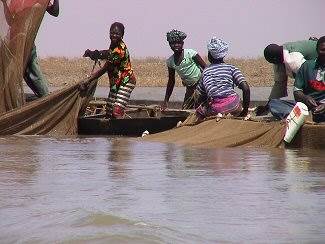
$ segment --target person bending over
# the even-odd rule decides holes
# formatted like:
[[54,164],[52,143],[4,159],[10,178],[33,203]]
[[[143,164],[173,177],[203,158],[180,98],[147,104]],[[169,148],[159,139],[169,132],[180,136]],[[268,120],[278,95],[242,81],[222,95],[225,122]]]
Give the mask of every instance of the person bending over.
[[284,43],[282,46],[275,44],[269,44],[264,50],[264,57],[268,62],[273,64],[274,82],[267,104],[263,106],[258,107],[257,111],[257,115],[263,114],[264,112],[269,111],[277,118],[282,119],[286,117],[286,114],[282,114],[280,107],[284,104],[294,104],[294,101],[286,100],[280,100],[280,98],[287,97],[287,87],[288,77],[295,78],[295,76],[302,64],[307,60],[315,60],[317,56],[316,49],[317,38],[312,37],[308,40],[304,40]]
[[292,110],[296,102],[302,102],[307,105],[312,112],[314,121],[319,122],[325,121],[325,117],[324,113],[325,107],[325,84],[324,80],[325,68],[325,37],[321,37],[318,41],[315,48],[317,55],[315,60],[308,60],[302,64],[297,73],[295,78],[294,89],[294,95],[295,101],[290,103],[281,100],[277,105],[277,114],[283,115],[278,117],[279,119],[283,119],[287,117]]

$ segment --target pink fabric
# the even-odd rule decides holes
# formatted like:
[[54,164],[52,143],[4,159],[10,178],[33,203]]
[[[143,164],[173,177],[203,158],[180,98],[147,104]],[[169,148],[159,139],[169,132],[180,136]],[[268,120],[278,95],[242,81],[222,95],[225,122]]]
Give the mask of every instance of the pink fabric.
[[196,110],[197,114],[201,117],[206,117],[216,115],[219,113],[225,114],[234,112],[239,109],[240,103],[240,99],[238,95],[233,95],[235,96],[230,96],[225,98],[219,99],[221,98],[212,99],[214,100],[210,101],[208,105],[200,105]]
[[209,104],[211,108],[214,113],[230,113],[234,111],[239,107],[240,101],[238,94],[233,96],[230,96],[225,98],[219,99],[213,99]]

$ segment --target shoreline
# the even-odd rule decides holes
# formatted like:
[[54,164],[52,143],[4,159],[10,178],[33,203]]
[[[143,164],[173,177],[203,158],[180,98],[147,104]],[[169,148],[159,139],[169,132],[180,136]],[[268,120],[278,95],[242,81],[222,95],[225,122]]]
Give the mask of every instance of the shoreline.
[[[142,104],[147,102],[150,103],[159,103],[163,101],[165,94],[166,87],[136,87],[131,94],[130,101],[140,103]],[[271,86],[266,86],[264,87],[250,87],[251,91],[251,103],[256,104],[263,103],[267,101],[272,88]],[[182,103],[184,97],[185,91],[185,87],[175,87],[172,94],[170,98],[170,103]],[[97,86],[94,97],[99,98],[106,98],[109,92],[109,87],[103,86]],[[285,99],[293,100],[293,87],[288,85],[288,97]],[[49,86],[50,93],[56,90],[65,87],[63,86],[57,87],[55,86]],[[25,93],[30,94],[34,94],[26,84],[24,87]],[[236,90],[242,99],[242,91],[236,88]]]

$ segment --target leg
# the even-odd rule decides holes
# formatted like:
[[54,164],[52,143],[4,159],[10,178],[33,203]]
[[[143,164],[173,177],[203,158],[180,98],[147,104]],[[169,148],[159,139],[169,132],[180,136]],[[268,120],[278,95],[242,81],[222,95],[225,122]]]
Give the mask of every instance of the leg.
[[24,78],[27,84],[38,97],[42,97],[43,96],[48,95],[49,91],[48,90],[47,81],[42,72],[41,71],[38,61],[36,50],[36,46],[34,45],[24,73]]
[[118,118],[123,117],[124,115],[124,111],[126,107],[129,102],[130,96],[132,92],[135,87],[135,84],[129,82],[125,85],[121,85],[118,90],[116,94],[116,98],[112,108],[112,113],[113,117]]
[[287,92],[287,82],[286,80],[284,81],[276,81],[273,86],[269,97],[269,100],[274,99],[279,99],[288,95]]
[[269,101],[269,105],[270,111],[274,117],[275,117],[278,119],[285,119],[289,114],[292,110],[296,102],[295,101],[291,101],[276,99],[272,99]]
[[108,98],[106,110],[106,114],[108,118],[112,118],[113,116],[113,107],[116,100],[117,94],[117,92],[112,90],[112,88],[109,93]]
[[183,103],[182,108],[183,109],[190,109],[194,108],[194,101],[193,94],[196,88],[196,83],[195,85],[186,87],[186,90]]

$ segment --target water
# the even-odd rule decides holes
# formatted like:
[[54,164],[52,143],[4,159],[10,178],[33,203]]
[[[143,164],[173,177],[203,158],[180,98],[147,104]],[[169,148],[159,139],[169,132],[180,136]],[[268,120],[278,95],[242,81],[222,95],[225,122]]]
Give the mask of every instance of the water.
[[135,139],[98,137],[94,138],[76,138],[60,139],[34,136],[0,138],[0,243],[149,243],[325,243],[325,151],[312,151],[245,149],[241,148],[206,150],[159,143],[147,142]]

